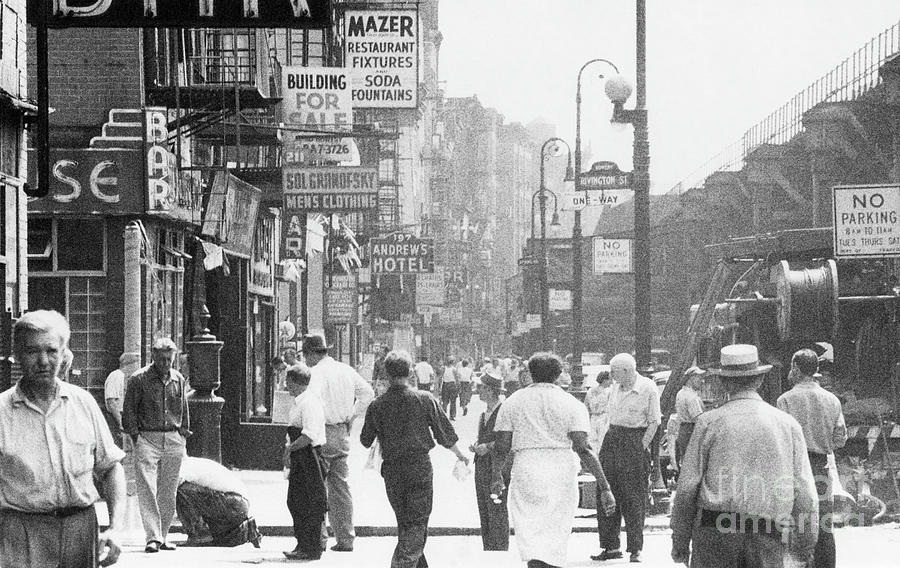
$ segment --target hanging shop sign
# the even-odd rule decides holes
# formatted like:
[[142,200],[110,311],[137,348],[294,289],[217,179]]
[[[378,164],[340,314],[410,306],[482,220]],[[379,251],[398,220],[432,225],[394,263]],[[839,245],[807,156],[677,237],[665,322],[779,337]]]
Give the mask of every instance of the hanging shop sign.
[[170,151],[167,145],[169,136],[167,125],[167,112],[165,108],[147,107],[144,112],[147,197],[147,212],[154,215],[188,223],[200,223],[200,201],[202,197],[200,174],[196,172],[187,172],[179,171],[176,155]]
[[460,268],[444,267],[443,270],[445,290],[445,305],[455,305],[460,303],[462,295],[468,284],[468,275],[465,268]]
[[358,147],[354,138],[348,137],[299,135],[288,132],[284,134],[284,143],[283,164],[288,165],[306,165],[325,162],[344,163],[348,165],[359,165],[360,159]]
[[353,106],[351,98],[351,83],[349,70],[342,68],[287,66],[282,71],[283,118],[287,136],[299,130],[330,131],[351,129],[353,122]]
[[632,254],[631,239],[607,239],[596,237],[592,239],[593,251],[592,250],[593,263],[593,274],[614,273],[633,273]]
[[253,245],[254,230],[261,197],[261,190],[225,171],[217,171],[213,176],[209,193],[209,199],[204,216],[201,234],[218,240],[221,246],[238,255],[249,256]]
[[419,31],[417,10],[399,10],[348,10],[345,15],[345,63],[352,71],[352,99],[356,108],[417,108],[418,91]]
[[565,289],[549,289],[549,310],[567,311],[572,309],[572,294],[571,290]]
[[329,28],[332,23],[332,0],[34,0],[27,3],[28,24],[36,25],[40,20],[40,8],[45,4],[47,10],[46,23],[47,27],[175,27],[198,28],[225,28],[282,27],[316,29]]
[[[30,213],[86,213],[127,215],[144,213],[143,194],[140,189],[143,185],[143,157],[140,150],[87,148],[77,149],[51,148],[50,153],[51,171],[49,181],[49,192],[46,197],[29,200],[28,207]],[[37,159],[34,150],[29,150],[29,160]],[[36,176],[35,168],[29,168],[29,176]],[[36,184],[36,179],[29,179],[30,184]]]
[[377,168],[359,167],[330,167],[308,168],[284,166],[283,171],[283,194],[285,215],[312,212],[328,212],[373,210],[377,208],[378,177]]
[[335,324],[348,324],[352,322],[354,313],[356,309],[356,290],[348,288],[330,288],[325,290],[325,305],[324,322],[326,325]]
[[265,214],[260,215],[255,224],[254,239],[250,265],[250,281],[248,285],[248,292],[269,297],[274,297],[275,268],[276,258],[275,238],[276,216],[270,210]]
[[407,233],[396,232],[386,237],[370,238],[370,267],[373,274],[391,274],[434,273],[434,247],[432,238],[419,238]]
[[443,271],[436,270],[432,273],[422,273],[416,275],[416,306],[444,306],[445,292],[444,276]]
[[610,161],[600,161],[594,163],[589,171],[578,174],[578,186],[579,190],[590,190],[627,189],[632,186],[632,172],[622,172],[615,163]]
[[525,322],[529,330],[530,329],[539,329],[541,326],[541,314],[530,314],[530,313],[525,316],[526,317]]
[[862,185],[860,186],[837,186],[833,188],[834,238],[834,256],[839,258],[895,257],[900,256],[900,185]]

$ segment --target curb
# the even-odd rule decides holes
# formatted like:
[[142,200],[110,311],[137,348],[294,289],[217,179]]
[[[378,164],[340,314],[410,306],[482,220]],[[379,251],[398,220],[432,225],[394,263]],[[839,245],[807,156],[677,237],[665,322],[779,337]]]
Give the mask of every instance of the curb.
[[[480,536],[482,530],[478,527],[428,527],[428,537],[467,536]],[[376,526],[356,525],[355,530],[356,536],[360,538],[373,537],[396,537],[398,533],[396,526]],[[293,537],[293,527],[281,525],[278,526],[258,526],[259,531],[265,536],[280,537]],[[669,526],[657,525],[645,525],[643,533],[661,533],[670,531]],[[571,533],[597,533],[597,527],[581,526],[574,526]],[[178,525],[174,525],[169,532],[184,534],[182,527]],[[511,534],[515,535],[515,530],[511,528]]]

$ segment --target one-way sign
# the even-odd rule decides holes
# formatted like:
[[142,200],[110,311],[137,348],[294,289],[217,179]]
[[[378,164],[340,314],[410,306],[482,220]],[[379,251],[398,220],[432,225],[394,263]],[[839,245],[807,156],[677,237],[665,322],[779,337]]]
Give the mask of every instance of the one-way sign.
[[627,189],[631,187],[632,183],[632,172],[622,172],[615,163],[610,161],[602,161],[593,163],[590,171],[578,174],[578,180],[577,189],[581,190],[614,189]]

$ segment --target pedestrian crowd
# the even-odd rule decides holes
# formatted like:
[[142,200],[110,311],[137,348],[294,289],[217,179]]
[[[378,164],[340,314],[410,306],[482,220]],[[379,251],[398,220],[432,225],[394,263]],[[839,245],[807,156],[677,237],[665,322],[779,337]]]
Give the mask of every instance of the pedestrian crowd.
[[[327,549],[326,518],[335,539],[334,552],[353,552],[355,536],[348,464],[352,423],[361,418],[360,443],[373,450],[398,527],[398,541],[389,565],[393,568],[425,568],[428,526],[434,495],[430,452],[437,444],[452,452],[463,469],[470,465],[453,424],[458,410],[466,416],[475,390],[484,405],[471,451],[483,550],[507,550],[512,526],[520,555],[530,568],[563,566],[579,496],[578,475],[586,471],[595,478],[599,553],[590,557],[598,563],[623,557],[619,533],[624,519],[628,560],[640,563],[647,503],[651,445],[662,422],[657,384],[638,373],[633,356],[618,353],[580,402],[560,386],[567,381],[564,361],[552,353],[536,353],[527,360],[490,358],[478,364],[449,357],[436,369],[423,357],[416,364],[406,351],[383,349],[375,363],[372,385],[350,366],[331,358],[325,336],[313,334],[302,338],[302,362],[292,353],[283,359],[283,384],[294,400],[288,416],[283,457],[288,483],[286,500],[297,545],[283,554],[290,560],[317,561]],[[107,380],[104,397],[112,419],[112,431],[90,393],[61,379],[71,330],[58,312],[40,310],[23,314],[13,328],[13,348],[23,373],[18,383],[0,396],[0,566],[109,566],[117,561],[128,479],[133,479],[148,553],[175,550],[168,534],[176,509],[191,545],[233,546],[261,541],[243,486],[234,474],[214,461],[186,457],[186,440],[191,434],[187,380],[174,367],[178,347],[167,337],[153,341],[150,364],[135,371],[139,356],[127,352]],[[834,567],[835,547],[831,523],[833,497],[828,472],[829,456],[848,439],[839,399],[819,385],[816,353],[804,348],[793,355],[789,377],[794,386],[778,398],[777,407],[765,403],[757,392],[770,365],[761,364],[754,345],[723,346],[718,366],[705,370],[691,366],[676,400],[675,466],[680,473],[671,517],[673,561],[694,567],[781,566],[791,558],[807,566]],[[707,411],[702,394],[706,371],[719,377],[728,399],[718,407]],[[101,534],[93,505],[103,497],[109,510],[109,526]]]

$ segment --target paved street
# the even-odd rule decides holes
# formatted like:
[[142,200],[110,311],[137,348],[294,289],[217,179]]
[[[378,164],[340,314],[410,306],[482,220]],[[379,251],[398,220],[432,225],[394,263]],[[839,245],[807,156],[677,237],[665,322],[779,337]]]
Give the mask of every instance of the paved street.
[[[254,549],[249,544],[234,549],[212,548],[179,548],[176,552],[144,553],[142,547],[128,546],[120,562],[121,566],[136,567],[163,566],[167,568],[196,567],[222,567],[255,564],[264,566],[290,564],[280,552],[293,547],[292,538],[268,538],[263,540],[261,550]],[[838,561],[839,568],[893,568],[897,566],[897,552],[900,548],[900,525],[886,525],[877,527],[840,529],[837,533]],[[483,552],[479,536],[462,537],[433,537],[428,540],[425,552],[433,568],[511,568],[525,565],[519,560],[514,538],[509,552]],[[386,537],[358,539],[354,553],[336,553],[328,551],[320,561],[307,564],[323,568],[388,567],[396,539]],[[589,556],[597,552],[596,534],[576,533],[569,540],[569,567],[628,565],[627,559],[602,563],[590,561]],[[644,567],[669,567],[673,565],[669,557],[670,538],[668,533],[656,532],[645,538]]]

